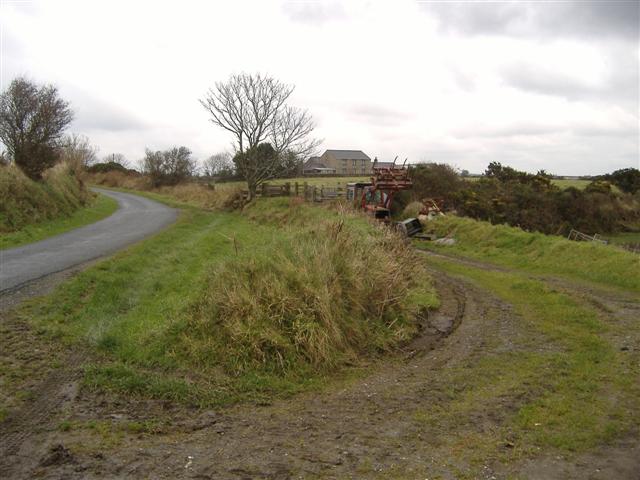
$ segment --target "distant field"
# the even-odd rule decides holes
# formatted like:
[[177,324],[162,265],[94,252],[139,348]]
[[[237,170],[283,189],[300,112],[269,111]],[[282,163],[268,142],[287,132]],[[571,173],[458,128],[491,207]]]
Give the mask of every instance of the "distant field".
[[551,182],[561,188],[567,188],[572,187],[583,190],[592,180],[573,180],[555,179]]
[[[365,176],[359,177],[303,177],[293,178],[273,179],[266,183],[274,185],[280,185],[288,182],[293,185],[297,182],[301,185],[306,182],[309,185],[333,187],[339,184],[344,185],[351,182],[356,182],[369,181],[371,177]],[[246,183],[242,181],[236,182],[223,182],[215,184],[217,188],[246,188]]]
[[[555,179],[551,182],[557,186],[564,189],[572,187],[582,190],[592,181],[588,180],[571,180],[559,179]],[[482,177],[468,177],[464,180],[471,181],[477,181]]]

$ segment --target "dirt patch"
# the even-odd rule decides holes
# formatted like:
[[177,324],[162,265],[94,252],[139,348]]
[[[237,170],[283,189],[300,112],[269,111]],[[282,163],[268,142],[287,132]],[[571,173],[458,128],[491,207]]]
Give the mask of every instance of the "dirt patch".
[[[420,425],[413,418],[416,407],[429,405],[430,384],[438,369],[452,362],[462,362],[482,336],[482,330],[474,318],[483,318],[482,311],[498,304],[475,294],[469,296],[467,288],[459,281],[443,277],[437,285],[443,302],[439,312],[426,318],[422,335],[393,360],[378,363],[366,378],[321,394],[306,394],[266,406],[243,405],[216,412],[200,412],[162,402],[134,401],[82,392],[68,404],[56,402],[59,406],[39,420],[36,412],[44,407],[36,400],[5,424],[2,430],[9,446],[6,450],[4,473],[15,478],[37,475],[46,478],[95,478],[103,476],[173,478],[180,476],[199,478],[295,478],[302,476],[335,478],[353,475],[375,477],[391,471],[417,472],[425,469],[425,447]],[[43,466],[39,460],[47,455],[51,445],[62,445],[71,452],[76,462]],[[158,426],[153,432],[132,432],[131,426],[151,422]],[[59,396],[64,397],[61,379],[52,376],[43,385],[56,385]],[[55,427],[61,422],[74,426],[65,431]],[[35,425],[45,423],[47,427],[38,431]],[[26,439],[21,432],[32,431]],[[463,316],[471,319],[466,327]],[[450,335],[459,326],[455,336]]]

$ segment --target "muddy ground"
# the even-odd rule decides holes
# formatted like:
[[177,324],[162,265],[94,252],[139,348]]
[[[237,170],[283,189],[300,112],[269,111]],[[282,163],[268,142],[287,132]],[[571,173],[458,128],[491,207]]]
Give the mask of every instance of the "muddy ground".
[[[0,361],[19,377],[20,389],[1,393],[11,406],[0,428],[0,478],[36,478],[59,479],[123,478],[274,479],[303,478],[469,478],[490,479],[513,478],[550,479],[640,479],[640,445],[635,437],[584,454],[569,456],[544,453],[533,457],[511,455],[512,461],[504,465],[497,457],[468,458],[453,449],[447,431],[416,420],[416,412],[426,411],[452,392],[442,379],[447,369],[469,365],[496,349],[514,349],[513,339],[522,334],[517,328],[517,318],[510,306],[477,287],[440,273],[437,285],[443,307],[426,320],[421,336],[392,358],[374,362],[355,380],[341,382],[321,393],[313,392],[265,405],[243,405],[207,412],[163,401],[146,401],[90,392],[80,387],[81,368],[88,355],[44,340],[10,310],[28,295],[44,293],[56,280],[2,297]],[[640,317],[640,301],[556,280],[559,287],[585,299],[616,321],[631,321]],[[497,405],[490,405],[468,421],[468,431],[491,431],[518,400],[506,397]],[[513,447],[507,439],[498,439],[507,453]]]

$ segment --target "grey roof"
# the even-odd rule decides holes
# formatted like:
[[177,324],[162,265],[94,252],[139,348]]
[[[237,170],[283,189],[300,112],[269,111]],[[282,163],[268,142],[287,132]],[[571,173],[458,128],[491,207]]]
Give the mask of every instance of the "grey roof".
[[356,160],[370,160],[370,157],[366,155],[363,151],[359,150],[326,150],[325,154],[329,153],[333,155],[336,159],[343,160],[341,159],[351,160],[355,159]]

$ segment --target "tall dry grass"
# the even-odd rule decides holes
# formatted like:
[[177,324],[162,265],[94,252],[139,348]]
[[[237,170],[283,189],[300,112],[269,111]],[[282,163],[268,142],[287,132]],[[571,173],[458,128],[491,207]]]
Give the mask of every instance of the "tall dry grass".
[[208,275],[199,300],[194,306],[183,342],[190,358],[213,359],[223,365],[227,374],[240,375],[258,371],[281,375],[327,371],[368,356],[393,349],[411,338],[417,331],[417,315],[426,308],[435,306],[436,298],[428,276],[413,250],[390,231],[371,226],[362,218],[343,212],[315,207],[286,199],[262,199],[249,209],[250,216],[259,223],[278,223],[278,232],[267,238],[261,238],[261,247],[246,250],[237,244],[237,254],[212,268]]
[[218,188],[207,184],[191,182],[186,182],[171,186],[153,187],[149,178],[144,175],[133,175],[118,171],[89,174],[89,183],[115,188],[121,188],[151,192],[166,196],[178,201],[209,210],[230,207],[236,200],[241,189],[237,186],[232,188]]

